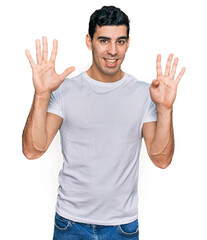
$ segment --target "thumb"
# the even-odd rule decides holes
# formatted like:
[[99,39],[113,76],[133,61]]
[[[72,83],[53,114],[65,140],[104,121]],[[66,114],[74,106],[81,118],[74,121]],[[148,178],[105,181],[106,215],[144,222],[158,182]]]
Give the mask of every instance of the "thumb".
[[159,86],[160,82],[161,81],[159,81],[156,79],[152,81],[151,85],[154,87],[155,87]]
[[76,69],[74,68],[76,67],[72,66],[68,68],[61,74],[60,75],[61,80],[66,80],[64,79]]

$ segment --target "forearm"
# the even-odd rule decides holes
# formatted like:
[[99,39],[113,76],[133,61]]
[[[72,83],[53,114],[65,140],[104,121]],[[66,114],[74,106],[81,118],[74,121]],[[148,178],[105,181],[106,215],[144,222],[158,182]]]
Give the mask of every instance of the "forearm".
[[29,153],[41,154],[45,147],[47,142],[46,127],[46,122],[47,108],[49,103],[50,95],[49,93],[44,95],[39,96],[41,95],[34,94],[34,97],[31,109],[28,117],[25,126],[22,137],[23,149],[23,151],[25,155]]
[[167,167],[170,163],[171,162],[174,151],[174,135],[173,131],[172,114],[172,110],[164,110],[158,107],[157,108],[157,115],[158,113],[157,125],[155,135],[152,143],[151,146],[150,152],[151,158],[155,165],[159,166],[159,167],[163,168]]

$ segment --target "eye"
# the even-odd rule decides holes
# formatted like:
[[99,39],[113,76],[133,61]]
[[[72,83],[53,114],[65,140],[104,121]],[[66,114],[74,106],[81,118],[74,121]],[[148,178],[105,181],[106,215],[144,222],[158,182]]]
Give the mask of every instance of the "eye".
[[100,42],[104,44],[105,44],[109,41],[105,39],[101,39]]
[[126,41],[124,40],[118,40],[118,44],[123,45],[124,45]]

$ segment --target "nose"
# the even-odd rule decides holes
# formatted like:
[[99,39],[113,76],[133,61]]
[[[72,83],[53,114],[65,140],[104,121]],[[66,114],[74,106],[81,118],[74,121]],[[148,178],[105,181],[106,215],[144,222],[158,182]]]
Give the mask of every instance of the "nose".
[[108,50],[108,54],[113,55],[117,55],[117,48],[116,43],[113,43],[113,42],[109,45]]

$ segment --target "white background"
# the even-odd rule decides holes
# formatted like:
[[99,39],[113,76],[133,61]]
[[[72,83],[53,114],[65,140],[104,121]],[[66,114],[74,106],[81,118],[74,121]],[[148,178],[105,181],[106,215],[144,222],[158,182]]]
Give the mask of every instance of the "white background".
[[207,44],[206,25],[207,19],[205,1],[177,0],[172,1],[166,0],[119,1],[111,0],[73,1],[65,0],[53,1],[43,1],[9,0],[0,3],[0,18],[1,26],[0,61],[1,91],[0,95],[1,121],[0,187],[1,191],[0,205],[1,239],[6,240],[47,240],[52,239],[55,208],[58,183],[58,173],[62,163],[62,159],[58,133],[47,152],[38,160],[27,160],[22,153],[21,137],[25,122],[31,106],[34,92],[31,69],[24,52],[28,48],[35,59],[35,39],[40,38],[44,35],[48,37],[50,52],[53,38],[57,38],[59,42],[59,48],[56,67],[58,73],[62,72],[66,67],[74,65],[76,70],[71,77],[87,69],[91,63],[91,53],[85,45],[85,38],[88,28],[89,17],[95,10],[105,5],[114,5],[121,8],[129,17],[131,21],[131,44],[123,64],[123,70],[135,76],[140,80],[150,82],[156,77],[156,57],[158,53],[162,53],[162,66],[164,66],[169,53],[173,53],[180,58],[178,72],[184,65],[187,70],[180,83],[174,108],[175,151],[172,164],[164,170],[155,167],[147,156],[144,143],[140,158],[139,197],[140,240],[206,240],[207,196],[206,192],[207,178],[206,138],[207,134],[206,95],[206,64]]

